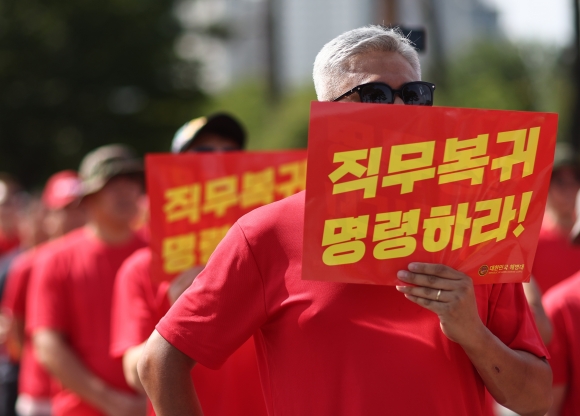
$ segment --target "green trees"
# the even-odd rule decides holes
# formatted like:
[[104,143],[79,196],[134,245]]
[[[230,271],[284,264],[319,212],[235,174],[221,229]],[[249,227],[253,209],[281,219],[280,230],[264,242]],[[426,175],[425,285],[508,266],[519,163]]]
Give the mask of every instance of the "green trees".
[[173,0],[55,0],[48,2],[37,0],[5,0],[0,3],[0,169],[14,173],[28,185],[39,184],[57,169],[77,167],[81,157],[88,151],[100,145],[120,141],[130,144],[140,151],[167,150],[172,136],[177,128],[193,115],[204,98],[196,88],[196,65],[180,62],[173,54],[173,43],[180,30],[171,13]]
[[[469,47],[464,53],[448,62],[446,77],[438,82],[436,93],[436,104],[448,106],[533,111],[558,112],[560,125],[559,134],[561,139],[568,140],[574,94],[572,83],[569,55],[568,51],[544,45],[533,44],[516,46],[507,42],[479,42]],[[431,68],[423,78],[429,79],[430,75],[436,75],[436,68]]]

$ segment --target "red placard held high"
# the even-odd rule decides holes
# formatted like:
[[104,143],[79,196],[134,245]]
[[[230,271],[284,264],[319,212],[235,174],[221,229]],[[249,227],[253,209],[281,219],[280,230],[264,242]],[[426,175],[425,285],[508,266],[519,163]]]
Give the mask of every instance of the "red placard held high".
[[548,190],[557,131],[557,115],[545,113],[350,103],[316,103],[312,104],[309,138],[304,245],[303,279],[392,285],[397,283],[396,273],[413,261],[445,264],[468,274],[476,283],[517,282],[529,280]]

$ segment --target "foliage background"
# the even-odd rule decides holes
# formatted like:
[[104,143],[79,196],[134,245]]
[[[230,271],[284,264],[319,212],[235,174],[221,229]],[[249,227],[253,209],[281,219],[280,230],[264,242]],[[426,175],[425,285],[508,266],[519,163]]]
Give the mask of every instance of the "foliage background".
[[[39,0],[2,0],[0,4],[0,170],[14,174],[28,187],[40,187],[49,175],[58,170],[77,167],[83,155],[100,145],[116,142],[128,143],[141,153],[168,150],[174,133],[186,120],[215,111],[229,111],[241,119],[248,128],[250,149],[300,148],[307,145],[309,102],[315,98],[312,82],[305,79],[303,87],[285,91],[274,101],[265,79],[241,79],[231,88],[212,97],[202,93],[199,87],[199,68],[196,62],[183,62],[174,53],[174,44],[182,29],[174,17],[172,0],[53,0],[49,3]],[[437,82],[436,104],[450,106],[559,112],[561,138],[566,141],[571,127],[571,109],[575,98],[572,77],[573,52],[541,45],[514,45],[500,38],[472,45],[462,53],[424,71],[424,79]],[[227,31],[220,30],[214,36],[227,36]]]
[[116,142],[129,143],[141,152],[165,149],[168,143],[160,138],[171,137],[178,125],[193,114],[206,99],[197,89],[195,65],[180,62],[173,53],[173,41],[181,29],[171,15],[172,0],[54,0],[47,2],[36,0],[3,0],[0,4],[0,170],[13,173],[27,185],[38,185],[57,169],[76,168],[85,153],[100,145]]

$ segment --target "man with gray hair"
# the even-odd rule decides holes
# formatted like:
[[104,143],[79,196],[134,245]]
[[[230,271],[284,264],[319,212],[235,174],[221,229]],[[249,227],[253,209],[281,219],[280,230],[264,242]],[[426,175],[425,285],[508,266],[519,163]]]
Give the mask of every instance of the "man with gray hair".
[[[378,286],[301,280],[304,192],[258,209],[238,220],[218,247],[204,270],[159,324],[149,340],[139,366],[139,374],[159,416],[200,414],[189,372],[196,362],[215,369],[240,345],[253,334],[256,342],[263,389],[270,415],[483,415],[488,410],[485,406],[486,389],[503,405],[525,415],[544,414],[550,404],[551,371],[545,360],[546,352],[535,327],[520,284],[475,286],[467,275],[443,265],[410,263],[407,270],[393,271],[400,280],[413,286]],[[319,100],[418,105],[432,105],[434,85],[420,81],[419,60],[409,41],[397,31],[373,26],[349,31],[324,46],[315,61],[314,78]]]

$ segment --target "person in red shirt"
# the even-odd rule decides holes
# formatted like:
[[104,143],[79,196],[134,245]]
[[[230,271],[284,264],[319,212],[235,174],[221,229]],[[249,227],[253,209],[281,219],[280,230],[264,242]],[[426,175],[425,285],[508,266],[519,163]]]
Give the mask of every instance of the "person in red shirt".
[[[9,274],[17,257],[24,251],[32,248],[45,241],[47,237],[42,226],[46,211],[39,198],[21,192],[18,197],[20,201],[15,204],[18,208],[17,216],[18,246],[0,256],[0,298],[4,299]],[[10,316],[3,313],[0,317],[0,414],[8,416],[16,415],[15,408],[18,392],[20,346],[11,335],[15,334]]]
[[[116,278],[113,302],[111,352],[113,356],[122,356],[127,382],[136,389],[143,390],[137,374],[137,363],[147,339],[171,305],[191,283],[203,267],[196,267],[184,273],[171,282],[156,284],[150,276],[151,252],[149,247],[136,252],[124,262]],[[260,385],[255,349],[253,339],[249,340],[235,352],[218,372],[197,365],[191,373],[197,389],[197,394],[206,416],[266,415],[266,409]],[[206,117],[195,119],[185,124],[175,135],[172,146],[173,153],[194,152],[214,152],[243,150],[245,142],[245,133],[241,125],[233,118],[226,114],[216,114]],[[149,414],[154,414],[151,408]]]
[[132,230],[131,223],[138,210],[138,202],[143,190],[142,163],[131,150],[121,145],[108,145],[97,149],[85,156],[79,170],[82,186],[82,204],[87,213],[87,224],[46,245],[38,256],[31,276],[27,314],[27,329],[32,335],[36,355],[42,365],[59,381],[63,388],[54,395],[52,402],[54,416],[119,416],[145,414],[145,400],[128,386],[123,376],[121,360],[111,357],[109,353],[112,294],[115,275],[124,260],[136,250],[145,246],[145,242]]
[[[580,270],[580,246],[572,244],[570,234],[576,219],[575,208],[575,199],[580,187],[580,162],[571,148],[565,143],[561,142],[557,144],[544,219],[541,230],[533,266],[532,273],[542,293],[546,292],[549,288]],[[558,261],[554,261],[557,257]]]
[[20,242],[18,232],[18,210],[23,207],[23,202],[22,198],[23,192],[21,186],[10,174],[0,173],[0,256],[10,251],[18,246]]
[[[50,416],[51,412],[50,398],[52,391],[52,382],[48,373],[41,367],[33,353],[31,339],[25,332],[26,311],[27,307],[29,280],[38,252],[42,250],[43,244],[25,252],[16,258],[9,272],[4,295],[2,299],[2,312],[10,317],[9,342],[16,347],[16,354],[20,360],[19,394],[16,408],[19,416]],[[84,211],[75,203],[80,195],[80,182],[75,171],[62,171],[51,176],[48,180],[42,195],[42,202],[46,210],[43,220],[44,224],[43,229],[49,239],[55,239],[74,229],[83,225],[85,221]]]
[[553,371],[553,404],[547,415],[552,416],[572,416],[578,414],[580,407],[580,314],[580,271],[576,274],[555,285],[546,292],[543,298],[544,306],[553,326],[553,337],[548,346],[550,357],[549,361]]
[[[444,265],[411,263],[407,270],[391,271],[408,286],[394,287],[301,280],[304,192],[255,210],[242,218],[227,233],[204,269],[156,327],[139,362],[139,376],[159,416],[201,414],[188,371],[197,362],[210,368],[218,368],[231,353],[253,335],[256,341],[263,390],[270,415],[360,415],[383,414],[406,415],[483,415],[486,388],[497,401],[520,414],[541,415],[551,403],[551,370],[545,359],[547,353],[534,324],[521,284],[475,285],[468,276]],[[409,40],[395,30],[372,26],[348,31],[326,44],[317,57],[314,66],[314,79],[319,101],[365,101],[401,104],[413,97],[398,92],[405,84],[420,80],[419,59]],[[433,97],[415,97],[427,105]],[[359,87],[372,82],[369,88]]]
[[[547,415],[556,416],[577,415],[580,408],[580,360],[578,354],[580,350],[580,322],[578,318],[580,314],[580,270],[576,273],[551,287],[545,294],[542,299],[547,314],[552,324],[553,330],[553,336],[548,346],[550,354],[550,361],[553,371],[553,403]],[[569,237],[576,248],[580,243],[580,220],[576,220]],[[580,219],[580,191],[576,197],[576,216]]]

